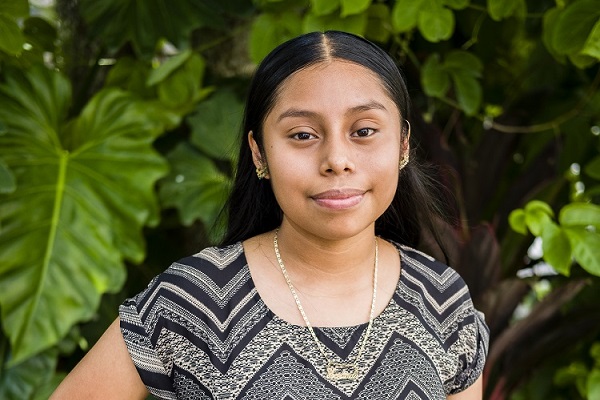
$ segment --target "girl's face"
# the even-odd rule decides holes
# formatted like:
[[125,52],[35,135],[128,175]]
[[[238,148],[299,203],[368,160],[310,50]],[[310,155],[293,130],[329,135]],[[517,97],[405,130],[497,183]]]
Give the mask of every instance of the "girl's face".
[[284,215],[282,225],[290,224],[302,233],[329,240],[337,240],[365,233],[373,234],[375,220],[388,208],[396,191],[399,171],[398,167],[401,154],[408,150],[408,138],[401,139],[401,118],[398,108],[385,91],[379,78],[367,68],[353,63],[335,60],[298,71],[282,83],[272,111],[267,115],[263,127],[264,154],[260,152],[250,132],[249,139],[256,165],[267,164],[273,191]]

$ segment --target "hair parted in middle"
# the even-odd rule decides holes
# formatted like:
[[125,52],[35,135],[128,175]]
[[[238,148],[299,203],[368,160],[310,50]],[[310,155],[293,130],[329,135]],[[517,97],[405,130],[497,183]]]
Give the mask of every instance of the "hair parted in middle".
[[[385,91],[398,108],[401,120],[402,138],[409,134],[410,100],[404,78],[398,67],[389,55],[375,44],[356,35],[337,31],[308,33],[290,40],[278,46],[260,63],[251,82],[246,103],[237,169],[232,190],[224,210],[228,220],[225,236],[221,244],[228,245],[274,229],[280,225],[283,216],[268,180],[259,180],[256,174],[251,150],[247,142],[247,136],[250,131],[264,157],[263,140],[263,123],[274,106],[283,83],[294,73],[317,64],[337,60],[355,63],[372,71],[379,79]],[[435,228],[434,218],[439,214],[433,197],[430,193],[431,181],[411,162],[401,171],[395,196],[389,207],[376,222],[376,234],[399,243],[415,247],[421,238],[422,228],[429,230],[443,250]]]

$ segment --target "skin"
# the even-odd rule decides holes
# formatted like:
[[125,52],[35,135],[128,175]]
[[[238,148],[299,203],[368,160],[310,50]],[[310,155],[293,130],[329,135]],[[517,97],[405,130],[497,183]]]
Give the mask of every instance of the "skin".
[[[268,166],[269,172],[267,176],[284,215],[278,235],[281,255],[309,319],[314,326],[350,326],[368,321],[373,288],[373,275],[375,236],[374,221],[387,209],[396,191],[399,157],[408,150],[408,137],[400,136],[402,116],[376,76],[369,70],[356,64],[334,60],[297,71],[283,83],[273,108],[264,121],[262,150],[257,144],[251,131],[248,138],[256,167]],[[98,342],[55,392],[51,399],[94,398],[111,399],[143,399],[147,394],[124,344],[117,319]],[[253,280],[263,301],[279,317],[293,324],[305,325],[281,273],[273,249],[273,232],[268,232],[243,242]],[[379,276],[377,290],[376,314],[380,314],[392,298],[400,273],[400,262],[397,250],[389,243],[379,238]],[[481,378],[475,384],[459,394],[447,397],[454,400],[482,399]]]

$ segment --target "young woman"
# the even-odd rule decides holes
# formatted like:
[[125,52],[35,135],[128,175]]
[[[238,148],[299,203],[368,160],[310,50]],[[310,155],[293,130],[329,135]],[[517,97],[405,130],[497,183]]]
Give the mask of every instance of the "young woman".
[[228,203],[229,230],[221,246],[209,248],[175,263],[152,281],[146,290],[121,305],[119,318],[59,387],[52,398],[143,398],[149,393],[163,399],[481,399],[481,376],[487,351],[487,330],[481,314],[474,309],[466,286],[455,271],[408,246],[415,246],[425,229],[433,233],[434,208],[416,165],[409,161],[409,98],[400,71],[386,53],[362,38],[339,32],[305,34],[278,47],[261,63],[252,82],[246,107],[244,135],[234,187]]

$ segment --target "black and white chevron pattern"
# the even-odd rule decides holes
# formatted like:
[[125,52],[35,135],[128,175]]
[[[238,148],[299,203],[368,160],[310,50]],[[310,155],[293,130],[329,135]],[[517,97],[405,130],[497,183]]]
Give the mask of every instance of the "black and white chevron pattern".
[[[398,246],[402,262],[402,270],[395,294],[385,310],[374,321],[371,335],[361,362],[358,381],[330,381],[326,379],[324,361],[306,328],[289,324],[271,312],[260,298],[248,269],[242,245],[238,244],[224,248],[210,248],[173,264],[151,282],[146,290],[124,303],[120,308],[121,328],[127,347],[143,381],[154,396],[163,399],[442,399],[469,386],[481,374],[487,353],[488,331],[481,314],[474,309],[466,285],[456,272],[426,255],[404,246]],[[366,328],[364,324],[359,326],[315,329],[331,360],[354,360]]]

